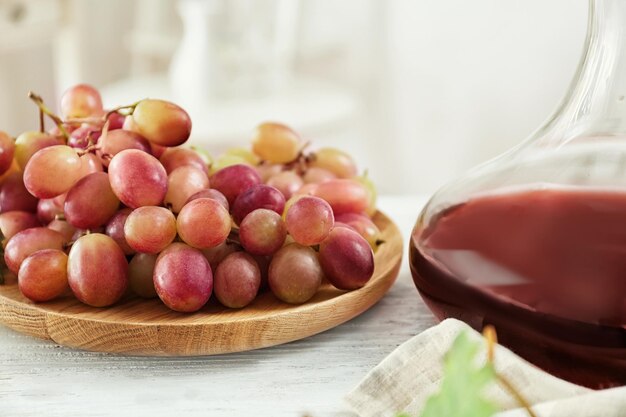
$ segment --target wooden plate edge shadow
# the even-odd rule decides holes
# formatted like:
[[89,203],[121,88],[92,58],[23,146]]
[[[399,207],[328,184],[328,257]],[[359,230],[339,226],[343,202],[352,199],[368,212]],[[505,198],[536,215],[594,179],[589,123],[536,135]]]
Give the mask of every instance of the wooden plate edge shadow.
[[403,253],[402,235],[395,224],[381,212],[377,212],[374,220],[380,228],[385,242],[376,253],[376,268],[374,277],[363,288],[320,301],[282,309],[275,313],[261,314],[235,321],[231,319],[222,321],[178,323],[176,319],[164,322],[150,323],[119,321],[89,317],[52,310],[47,304],[35,304],[7,295],[10,285],[0,286],[0,323],[19,332],[56,342],[61,345],[91,351],[150,356],[196,356],[238,352],[273,346],[308,337],[340,325],[363,313],[379,301],[394,283],[399,272]]

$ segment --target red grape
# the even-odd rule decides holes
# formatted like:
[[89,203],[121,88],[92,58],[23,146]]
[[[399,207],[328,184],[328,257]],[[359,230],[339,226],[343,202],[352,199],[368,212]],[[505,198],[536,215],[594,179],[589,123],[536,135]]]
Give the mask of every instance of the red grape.
[[151,142],[159,145],[171,147],[180,145],[186,141],[190,136],[192,123],[190,118],[186,111],[177,105],[167,101],[152,99],[143,99],[136,107],[133,112],[132,117],[134,124],[134,129]]
[[22,211],[8,211],[0,214],[0,231],[2,234],[3,239],[7,241],[16,234],[21,231],[27,229],[40,226],[40,224],[37,218],[33,213]]
[[210,298],[213,287],[213,276],[209,263],[200,251],[182,243],[173,243],[160,253],[157,259],[154,271],[154,283],[158,296],[170,309],[181,312],[193,312],[199,310]]
[[18,276],[18,285],[22,294],[31,300],[37,302],[49,301],[62,295],[68,288],[67,265],[68,257],[63,251],[56,249],[43,249],[35,252],[26,258],[22,263],[19,269]]
[[0,187],[0,212],[14,211],[18,210],[22,211],[33,212],[33,213],[37,211],[38,199],[29,193],[23,182],[22,173],[18,172],[14,172],[7,176]]
[[327,238],[320,244],[319,257],[319,261],[326,276],[331,283],[337,288],[347,290],[353,290],[363,287],[369,280],[372,276],[374,271],[374,259],[372,249],[368,243],[363,237],[353,230],[343,227],[337,227],[332,230]]
[[82,162],[79,156],[73,148],[63,145],[57,145],[41,149],[34,154],[25,167],[23,181],[28,191],[33,195],[39,198],[48,198],[55,197],[67,191],[81,178],[82,170]]
[[351,179],[337,179],[327,181],[318,185],[314,195],[327,201],[332,208],[335,215],[346,213],[362,213],[367,209],[369,202],[369,193],[362,184],[355,180]]
[[233,206],[232,214],[236,222],[239,223],[251,212],[256,209],[261,208],[272,210],[281,215],[285,205],[285,198],[281,192],[275,188],[268,185],[261,184],[257,184],[242,192],[236,199]]
[[149,206],[160,205],[162,202],[167,190],[167,175],[163,167],[158,160],[148,153],[135,149],[127,149],[115,155],[111,161],[109,167],[109,176],[112,188],[114,192],[122,203],[132,208],[136,208],[142,206]]
[[59,232],[63,237],[64,244],[70,243],[73,239],[77,231],[77,229],[68,223],[66,220],[54,219],[46,227],[50,229]]
[[294,243],[283,247],[274,255],[269,267],[268,280],[269,287],[274,295],[282,301],[293,304],[300,304],[305,302],[314,296],[320,286],[324,276],[316,252],[311,248]]
[[257,209],[248,214],[243,220],[240,225],[239,232],[240,241],[245,250],[254,255],[270,255],[276,252],[283,244],[287,234],[287,230],[283,221],[280,215],[272,210],[264,209]]
[[205,198],[201,198],[192,201],[186,204],[179,213],[177,220],[177,227],[180,238],[186,243],[191,246],[202,249],[214,247],[224,242],[230,233],[231,227],[231,220],[229,214],[220,203],[214,200]]
[[329,204],[325,201],[319,198],[311,196],[303,196],[295,201],[285,212],[285,220],[287,229],[289,233],[297,243],[307,246],[315,245],[321,243],[328,235],[334,224],[334,219],[333,212]]
[[42,249],[54,249],[63,250],[64,238],[60,233],[45,227],[35,227],[23,230],[17,233],[7,242],[4,253],[4,257],[6,264],[11,271],[17,274],[23,260],[35,252]]
[[241,248],[237,244],[226,241],[218,245],[211,248],[201,250],[206,259],[208,260],[212,270],[215,271],[220,262],[222,262],[224,258],[232,253],[239,251]]
[[64,206],[65,217],[70,224],[76,228],[91,229],[104,225],[116,212],[120,203],[117,197],[112,191],[107,173],[102,172],[98,172],[89,175],[78,181],[69,191],[66,198]]
[[129,263],[128,273],[129,285],[132,291],[143,298],[153,298],[157,296],[156,290],[154,286],[153,277],[157,256],[158,255],[153,254],[139,253],[135,254]]
[[220,192],[214,189],[205,189],[197,192],[187,199],[187,203],[196,199],[203,198],[208,198],[214,200],[218,202],[228,211],[229,209],[229,205],[228,201],[224,195]]
[[99,144],[99,148],[97,153],[100,157],[104,165],[108,167],[111,158],[120,152],[127,149],[136,149],[151,154],[151,148],[149,142],[140,135],[134,132],[119,129],[117,130],[109,131],[107,134],[100,138]]
[[115,213],[108,222],[105,230],[107,235],[113,239],[120,247],[126,255],[131,255],[135,253],[135,250],[130,247],[126,240],[124,230],[125,223],[128,217],[133,210],[129,208],[124,208]]
[[64,214],[63,207],[62,205],[58,205],[55,199],[51,198],[52,199],[42,199],[38,201],[37,208],[37,217],[41,223],[45,225],[51,222],[55,217],[60,216]]
[[304,173],[303,178],[304,182],[308,184],[313,183],[321,183],[332,179],[336,179],[338,177],[334,173],[326,169],[317,167],[311,167]]
[[287,163],[293,161],[297,158],[301,148],[301,140],[297,133],[287,126],[277,123],[267,122],[258,126],[254,133],[252,141],[252,150],[263,160],[275,163]]
[[99,172],[103,172],[103,165],[101,159],[93,153],[87,153],[80,156],[82,166],[81,169],[81,178],[93,173]]
[[267,184],[276,188],[284,195],[285,199],[288,199],[302,187],[304,183],[302,179],[299,175],[292,171],[284,171],[270,178],[267,182]]
[[86,84],[78,84],[67,89],[63,94],[61,98],[61,113],[64,118],[83,118],[100,114],[104,111],[100,94],[96,88]]
[[345,213],[336,217],[336,221],[350,227],[366,239],[372,248],[376,249],[380,242],[381,236],[381,232],[374,222],[368,217],[362,214],[350,213]]
[[109,124],[108,130],[111,131],[123,128],[124,122],[126,118],[126,116],[121,114],[117,112],[112,112],[109,116],[108,120]]
[[155,254],[163,250],[173,241],[176,236],[176,220],[173,213],[166,208],[153,206],[145,206],[133,210],[128,216],[124,225],[124,232],[125,240],[131,248],[138,252]]
[[259,290],[261,282],[261,273],[258,265],[252,257],[244,252],[236,252],[229,255],[220,263],[215,272],[214,281],[214,293],[220,303],[229,308],[240,308],[244,307],[253,301]]
[[207,163],[199,153],[191,149],[185,148],[166,148],[159,158],[160,161],[166,170],[168,174],[172,172],[176,169],[183,166],[193,166],[203,171],[208,176],[209,172]]
[[93,307],[103,307],[113,304],[119,300],[125,292],[128,284],[127,271],[128,265],[124,254],[115,241],[108,236],[98,233],[92,233],[80,237],[72,246],[68,256],[68,280],[71,290],[80,301]]
[[243,164],[238,164],[222,168],[210,177],[211,187],[219,191],[227,198],[229,205],[233,204],[238,195],[245,191],[249,188],[261,182],[260,177],[254,168]]
[[0,175],[8,171],[12,164],[16,146],[13,138],[4,132],[0,131]]
[[193,166],[181,166],[170,173],[168,177],[168,189],[164,201],[166,205],[170,207],[174,213],[178,213],[187,202],[190,197],[196,193],[209,187],[209,180],[205,172]]

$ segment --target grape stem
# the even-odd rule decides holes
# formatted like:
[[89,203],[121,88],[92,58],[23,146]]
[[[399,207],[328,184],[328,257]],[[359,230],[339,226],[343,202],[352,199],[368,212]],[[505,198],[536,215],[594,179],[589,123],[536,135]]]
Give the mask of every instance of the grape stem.
[[28,93],[28,97],[39,107],[41,113],[43,113],[52,119],[55,123],[66,140],[69,138],[69,135],[63,124],[64,124],[63,120],[51,111],[44,103],[43,99],[38,95],[31,91]]

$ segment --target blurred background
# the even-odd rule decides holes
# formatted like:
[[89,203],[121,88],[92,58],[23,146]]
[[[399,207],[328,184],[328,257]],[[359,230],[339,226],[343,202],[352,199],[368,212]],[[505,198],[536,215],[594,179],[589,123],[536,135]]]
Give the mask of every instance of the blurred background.
[[37,110],[25,96],[32,89],[54,104],[64,89],[77,82],[89,82],[100,89],[106,106],[130,103],[145,97],[172,99],[185,106],[193,120],[192,140],[216,154],[228,147],[247,144],[252,128],[262,120],[276,120],[291,125],[317,146],[333,145],[351,153],[377,184],[381,193],[429,193],[474,165],[499,154],[525,138],[550,115],[565,92],[582,52],[587,16],[586,0],[221,0],[0,0],[0,128],[16,136],[20,131],[37,128]]

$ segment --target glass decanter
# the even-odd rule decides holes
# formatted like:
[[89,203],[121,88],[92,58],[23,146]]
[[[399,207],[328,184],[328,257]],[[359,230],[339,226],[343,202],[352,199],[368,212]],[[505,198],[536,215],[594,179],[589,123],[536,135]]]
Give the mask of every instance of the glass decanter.
[[438,318],[456,317],[479,329],[488,324],[495,325],[501,342],[533,363],[560,377],[595,388],[626,384],[626,0],[591,0],[585,51],[569,91],[553,116],[529,138],[505,154],[476,168],[435,194],[419,216],[410,243],[410,264],[415,283],[423,299]]

